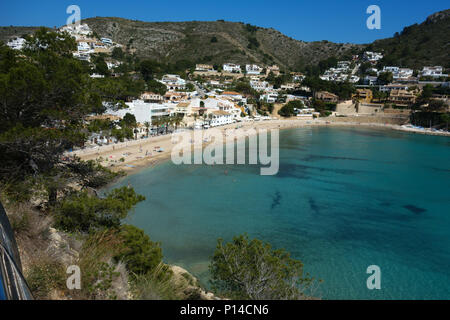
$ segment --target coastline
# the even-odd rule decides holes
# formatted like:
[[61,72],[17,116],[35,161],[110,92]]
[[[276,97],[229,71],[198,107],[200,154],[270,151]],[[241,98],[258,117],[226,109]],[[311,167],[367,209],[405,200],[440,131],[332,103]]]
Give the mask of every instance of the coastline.
[[[122,171],[127,175],[134,174],[146,168],[153,167],[170,159],[173,146],[171,139],[172,134],[165,135],[138,140],[103,146],[82,150],[77,150],[68,155],[75,155],[83,160],[96,160],[101,159],[100,164],[115,172]],[[450,133],[433,132],[402,127],[403,126],[384,123],[354,122],[319,120],[309,120],[287,119],[285,120],[275,120],[246,123],[236,123],[214,128],[221,130],[224,134],[226,129],[232,129],[239,125],[241,129],[247,130],[250,129],[287,129],[320,126],[360,127],[379,128],[383,128],[392,130],[430,135],[450,136]],[[207,129],[202,132],[207,135],[211,129]],[[203,143],[203,148],[207,144]]]
[[[119,155],[129,152],[131,153],[124,162],[109,168],[115,171],[123,171],[127,176],[135,174],[145,169],[151,168],[170,160],[171,152],[173,145],[171,141],[172,135],[167,135],[154,137],[122,144],[116,144],[113,151],[111,145],[105,146],[97,152],[93,150],[80,157],[84,160],[93,160],[99,157],[105,157],[118,154]],[[349,128],[356,127],[392,130],[413,133],[428,134],[428,132],[418,131],[416,132],[399,125],[380,123],[351,122],[318,120],[305,120],[290,119],[286,120],[278,120],[255,122],[242,124],[242,129],[278,129],[307,128],[317,126],[345,127]],[[198,289],[203,300],[220,300],[225,298],[216,296],[214,293],[198,284],[197,277],[190,268],[182,268],[176,264],[168,263],[168,264],[178,279],[183,279],[183,275],[194,278],[196,284],[192,288]],[[164,152],[158,153],[152,152],[152,157],[143,157],[147,149],[153,151],[154,146],[164,148]],[[233,124],[217,128],[223,131],[227,129],[235,128],[238,124]],[[208,143],[203,143],[204,148]],[[210,130],[204,130],[204,134]],[[101,164],[108,164],[106,161]],[[450,133],[445,135],[450,137]],[[126,166],[131,164],[133,167]],[[143,149],[141,153],[139,149]]]

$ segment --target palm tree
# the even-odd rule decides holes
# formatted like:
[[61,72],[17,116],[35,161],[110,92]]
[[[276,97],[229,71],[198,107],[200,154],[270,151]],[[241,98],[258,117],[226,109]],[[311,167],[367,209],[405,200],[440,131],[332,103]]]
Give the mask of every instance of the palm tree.
[[441,114],[440,118],[442,119],[440,120],[446,123],[446,129],[448,132],[448,127],[449,127],[448,125],[450,121],[450,115],[448,113],[445,113]]
[[171,119],[170,121],[170,116],[164,116],[162,119],[163,124],[164,122],[165,128],[165,132],[167,135],[168,131],[168,127],[170,123]]
[[182,117],[180,115],[176,115],[173,120],[173,124],[175,125],[175,132],[178,128],[178,127],[180,124],[182,120]]
[[146,121],[145,123],[144,121],[144,125],[146,128],[146,136],[148,139],[149,133],[149,129],[151,125],[150,122]]
[[158,130],[160,126],[162,123],[161,118],[159,117],[155,117],[157,118],[152,119],[152,125],[156,127],[156,132],[158,135],[159,130]]
[[208,116],[209,122],[210,125],[211,123],[212,118],[213,120],[213,114],[210,113]]
[[207,112],[203,113],[203,117],[202,115],[203,121],[203,125],[205,125],[207,118],[208,120],[208,115],[205,113]]

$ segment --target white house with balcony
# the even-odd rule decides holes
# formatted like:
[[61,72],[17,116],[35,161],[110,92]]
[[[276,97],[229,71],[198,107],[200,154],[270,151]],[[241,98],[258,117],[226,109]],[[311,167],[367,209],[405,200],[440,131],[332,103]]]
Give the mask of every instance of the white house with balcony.
[[186,81],[180,77],[181,76],[168,74],[163,76],[161,82],[166,85],[168,89],[172,91],[175,90],[184,90],[186,86]]
[[83,24],[75,23],[74,24],[70,24],[62,27],[58,30],[62,32],[67,32],[72,36],[76,38],[77,40],[83,37],[89,36],[88,35],[92,32],[90,28],[87,24]]
[[175,108],[176,104],[166,103],[162,104],[154,103],[148,103],[141,100],[134,100],[131,102],[125,104],[129,107],[125,109],[120,109],[115,111],[113,110],[108,111],[108,113],[122,118],[128,113],[129,113],[135,116],[137,122],[142,124],[146,122],[152,123],[152,120],[157,117],[168,116],[172,114]]
[[252,80],[251,82],[250,80],[250,85],[254,90],[259,91],[264,91],[268,89],[270,89],[269,84],[267,81],[260,81]]
[[423,69],[420,74],[423,77],[431,77],[435,78],[444,77],[448,77],[448,74],[443,74],[443,67],[441,66],[435,66],[433,67],[423,67]]
[[219,110],[215,110],[211,112],[212,117],[210,122],[210,126],[213,127],[230,124],[233,123],[233,115],[230,113],[225,111]]
[[277,92],[268,92],[263,95],[260,96],[260,100],[264,101],[268,103],[276,103],[279,95],[278,94]]
[[110,46],[114,45],[113,44],[113,41],[109,38],[101,38],[100,41],[104,44]]
[[21,50],[24,48],[26,41],[24,38],[17,38],[10,40],[6,45],[12,49],[17,50]]
[[259,65],[251,64],[247,64],[246,67],[246,73],[249,75],[260,75],[263,70],[263,68],[258,66]]
[[77,51],[80,53],[87,53],[91,51],[91,46],[86,42],[78,42],[77,47]]
[[383,54],[377,52],[366,51],[363,55],[363,59],[372,63],[376,62],[382,59],[383,58]]
[[241,66],[237,64],[229,63],[227,63],[223,65],[223,71],[233,73],[241,73]]

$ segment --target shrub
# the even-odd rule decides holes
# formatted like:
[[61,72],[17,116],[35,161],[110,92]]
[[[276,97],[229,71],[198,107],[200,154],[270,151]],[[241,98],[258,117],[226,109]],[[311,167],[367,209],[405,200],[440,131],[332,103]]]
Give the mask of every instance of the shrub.
[[273,250],[269,244],[256,239],[250,241],[247,235],[242,235],[234,238],[231,242],[224,244],[222,239],[218,239],[218,243],[210,264],[211,282],[214,289],[230,298],[235,299],[265,300],[270,299],[281,300],[306,298],[306,291],[314,280],[303,276],[303,265],[300,261],[292,259],[288,253],[282,249],[278,250]]
[[129,210],[133,208],[138,203],[146,199],[145,197],[135,193],[134,189],[125,187],[110,191],[104,198],[89,195],[85,190],[71,195],[62,201],[55,215],[55,222],[58,227],[64,230],[74,232],[87,232],[104,228],[118,228],[121,222],[127,215]]
[[89,235],[84,242],[79,255],[77,263],[82,273],[81,282],[81,290],[70,292],[74,299],[116,299],[117,293],[113,287],[113,283],[119,279],[120,273],[116,271],[116,265],[111,262],[114,255],[120,254],[122,246],[122,241],[116,231],[101,231]]
[[132,283],[132,290],[134,298],[138,300],[180,300],[187,299],[183,292],[188,288],[187,282],[181,282],[177,281],[172,271],[168,267],[168,266],[161,263],[151,271],[146,274],[136,275]]
[[129,271],[135,274],[145,274],[152,270],[162,262],[162,251],[159,244],[151,241],[148,235],[145,234],[144,231],[131,225],[125,225],[121,227],[119,235],[123,242],[122,243],[123,249],[120,254],[115,257],[115,259],[123,261],[126,265]]
[[33,263],[27,273],[26,278],[28,285],[35,299],[49,299],[49,296],[52,290],[57,289],[64,289],[66,277],[65,272],[63,265],[55,261],[44,260]]
[[284,117],[290,117],[295,115],[295,109],[299,109],[304,107],[303,103],[301,101],[293,100],[295,101],[291,101],[282,107],[278,112],[278,114]]

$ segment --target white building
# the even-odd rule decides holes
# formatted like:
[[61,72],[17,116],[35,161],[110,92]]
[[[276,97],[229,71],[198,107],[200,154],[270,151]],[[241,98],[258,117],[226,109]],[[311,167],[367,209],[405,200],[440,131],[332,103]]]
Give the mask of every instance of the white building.
[[252,80],[251,82],[250,80],[250,85],[254,90],[259,91],[266,91],[264,90],[269,89],[269,85],[268,82],[264,81],[258,81]]
[[87,24],[79,24],[75,23],[75,24],[66,25],[59,29],[59,31],[68,33],[72,36],[77,40],[81,39],[91,34],[91,30]]
[[90,75],[91,78],[104,78],[105,76],[104,75],[93,73],[95,74]]
[[383,57],[384,56],[380,53],[376,52],[365,51],[363,55],[363,59],[366,61],[372,62],[376,62],[382,59]]
[[233,123],[233,117],[231,113],[225,111],[219,110],[215,110],[211,112],[212,117],[210,122],[210,126],[213,127],[230,124]]
[[388,85],[380,86],[379,91],[384,92],[389,92],[393,90],[408,90],[408,85],[398,84],[392,84]]
[[378,72],[378,75],[385,72],[391,72],[393,75],[393,79],[397,80],[400,79],[406,79],[412,77],[414,72],[412,69],[406,68],[402,68],[395,66],[385,66],[381,72]]
[[168,74],[163,76],[161,82],[167,86],[169,90],[181,90],[185,89],[186,85],[186,81],[179,76],[177,75],[172,75]]
[[366,76],[363,81],[363,82],[365,85],[369,85],[371,86],[376,85],[378,81],[378,77],[374,76]]
[[215,71],[213,66],[212,65],[202,64],[196,64],[196,68],[195,71],[200,72],[213,72]]
[[91,49],[90,45],[86,42],[78,42],[77,47],[78,52],[81,53],[86,53],[91,51]]
[[101,38],[100,40],[103,44],[111,46],[113,45],[113,41],[111,39],[107,38]]
[[17,39],[13,39],[8,42],[7,45],[9,47],[12,49],[17,50],[21,50],[24,48],[26,41],[24,38],[15,38]]
[[129,113],[135,116],[137,122],[143,124],[146,122],[151,122],[155,117],[168,116],[172,114],[175,108],[175,104],[167,103],[163,104],[153,103],[147,103],[142,100],[135,100],[130,103],[126,103],[128,108],[115,111],[112,110],[107,113],[118,116],[122,118],[128,113]]
[[240,93],[232,91],[226,91],[221,94],[223,97],[230,98],[233,100],[238,101],[242,101],[243,97]]
[[304,108],[302,109],[296,109],[294,110],[298,113],[297,114],[296,116],[301,119],[312,119],[312,118],[320,116],[320,114],[319,112],[315,112],[315,109],[313,108]]
[[227,72],[236,73],[241,73],[241,66],[236,64],[231,63],[227,63],[223,65],[223,71]]
[[384,67],[382,72],[390,72],[394,74],[394,73],[398,73],[398,72],[400,68],[395,66],[386,66]]
[[424,77],[432,77],[436,78],[443,77],[448,77],[448,74],[443,74],[443,67],[441,66],[436,66],[432,67],[423,67],[423,69],[421,72],[421,76]]
[[246,67],[246,73],[250,75],[260,75],[263,70],[263,68],[262,68],[257,65],[251,64],[247,64]]
[[161,103],[164,101],[164,97],[162,95],[151,92],[143,92],[145,93],[141,94],[140,99],[146,102]]
[[264,101],[268,103],[276,103],[279,95],[278,94],[277,92],[269,92],[265,94],[260,96],[260,100]]

